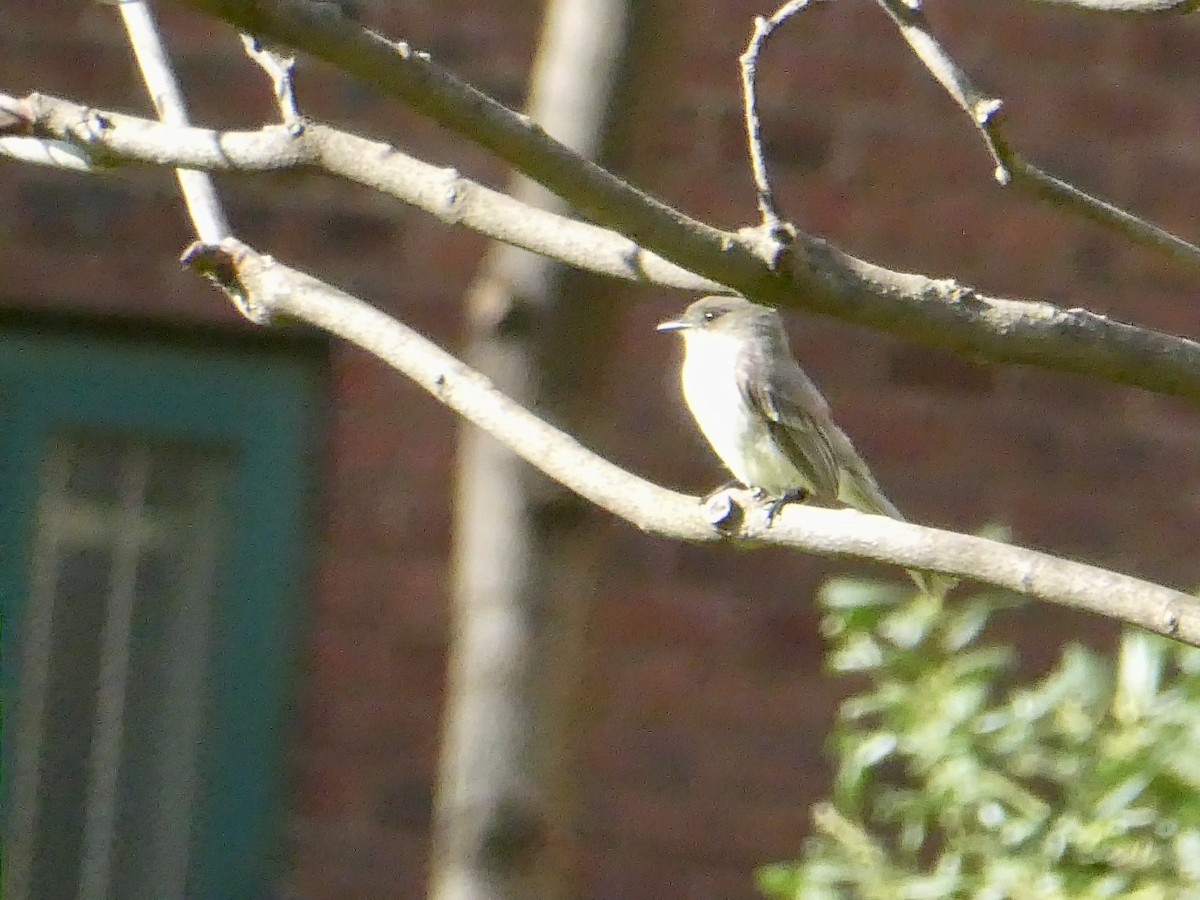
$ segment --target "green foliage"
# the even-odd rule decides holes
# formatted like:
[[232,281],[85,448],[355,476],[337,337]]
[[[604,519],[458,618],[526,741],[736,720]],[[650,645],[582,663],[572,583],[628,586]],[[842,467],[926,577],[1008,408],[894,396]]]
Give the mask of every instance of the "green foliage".
[[759,888],[771,898],[865,898],[869,900],[936,900],[940,898],[1200,898],[1200,651],[1132,630],[1124,635],[1116,662],[1080,646],[1067,646],[1056,669],[1035,685],[1012,688],[1013,653],[981,640],[992,613],[1011,602],[990,594],[947,603],[875,583],[839,579],[826,586],[821,596],[833,670],[865,678],[866,687],[844,703],[832,744],[838,763],[832,799],[813,808],[814,833],[800,861],[760,869]]

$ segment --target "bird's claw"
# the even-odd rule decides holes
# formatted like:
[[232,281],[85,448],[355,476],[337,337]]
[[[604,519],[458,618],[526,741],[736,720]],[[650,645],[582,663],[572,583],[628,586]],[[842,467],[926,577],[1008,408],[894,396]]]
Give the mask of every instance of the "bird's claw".
[[755,488],[755,494],[758,499],[767,501],[766,516],[766,524],[768,528],[772,525],[775,518],[783,507],[789,503],[803,501],[809,495],[802,489],[798,489],[787,492],[778,497],[770,498],[766,491],[760,488]]

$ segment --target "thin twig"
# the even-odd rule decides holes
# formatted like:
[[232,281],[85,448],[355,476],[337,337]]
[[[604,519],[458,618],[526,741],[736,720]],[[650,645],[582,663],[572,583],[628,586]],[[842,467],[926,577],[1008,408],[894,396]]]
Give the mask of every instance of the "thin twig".
[[[151,12],[143,0],[123,0],[117,4],[149,95],[162,122],[170,125],[186,127],[190,124],[186,104]],[[207,173],[178,168],[176,172],[185,204],[200,240],[212,243],[230,235],[231,231],[211,178]]]
[[[221,132],[195,128],[176,128],[149,120],[93,109],[40,94],[18,99],[0,94],[0,121],[10,120],[9,133],[68,140],[109,164],[119,159],[223,171],[324,171],[391,194],[444,220],[601,274],[692,289],[704,281],[614,232],[541,211],[470,181],[452,170],[440,169],[399,153],[395,148],[312,122],[298,138],[277,125],[258,132]],[[1108,319],[1077,308],[1065,309],[1050,303],[987,296],[956,281],[894,271],[860,260],[818,239],[798,233],[791,270],[774,273],[760,299],[825,314],[994,362],[1030,364],[1136,386],[1160,393],[1200,399],[1200,343]],[[735,242],[738,237],[722,232],[725,242]]]
[[1029,163],[1009,147],[1001,137],[998,124],[992,127],[994,142],[1000,149],[1016,185],[1024,187],[1029,193],[1070,209],[1079,215],[1102,226],[1108,227],[1137,243],[1160,250],[1176,261],[1200,267],[1200,247],[1119,207],[1085,192],[1073,185]]
[[790,0],[781,6],[769,17],[755,16],[752,36],[746,49],[739,58],[744,104],[744,114],[749,154],[762,228],[774,239],[785,245],[790,244],[794,234],[788,223],[779,213],[770,182],[762,138],[762,128],[757,103],[757,65],[760,52],[774,31],[792,16],[810,7],[814,0]]
[[1200,268],[1200,247],[1108,202],[1095,197],[1025,161],[1004,138],[1002,130],[1002,101],[979,90],[948,54],[933,35],[919,4],[900,0],[876,0],[896,25],[918,58],[968,116],[979,132],[995,163],[994,176],[1002,186],[1012,184],[1118,233],[1135,243],[1163,252],[1176,261]]
[[1095,12],[1121,14],[1176,14],[1193,12],[1200,9],[1200,0],[1030,0],[1045,5],[1065,6]]
[[1200,600],[1175,590],[1095,567],[978,537],[939,530],[847,509],[828,509],[792,504],[768,524],[765,507],[748,491],[726,492],[728,514],[717,520],[693,497],[660,487],[614,465],[504,395],[490,381],[414,331],[361,300],[230,239],[215,247],[196,244],[186,252],[183,261],[231,295],[239,307],[251,309],[259,323],[281,313],[324,329],[372,353],[547,474],[581,496],[649,533],[695,542],[730,542],[747,547],[778,545],[834,557],[870,559],[912,569],[936,571],[986,583],[1039,599],[1097,613],[1200,647]]
[[304,119],[299,109],[294,85],[295,55],[277,46],[263,43],[260,39],[248,34],[242,34],[241,38],[244,50],[249,58],[267,74],[271,81],[275,98],[282,120],[293,134],[299,134],[304,128]]

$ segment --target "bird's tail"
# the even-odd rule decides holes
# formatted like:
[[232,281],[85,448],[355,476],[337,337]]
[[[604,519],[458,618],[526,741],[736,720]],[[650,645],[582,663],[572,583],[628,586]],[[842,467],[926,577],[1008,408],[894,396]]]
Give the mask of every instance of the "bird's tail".
[[864,513],[883,515],[903,521],[904,517],[889,499],[884,495],[872,476],[865,468],[858,470],[843,468],[840,473],[838,497],[840,501]]
[[[864,513],[887,516],[905,522],[904,517],[883,493],[864,464],[855,469],[842,469],[839,487],[839,500]],[[908,574],[921,592],[929,596],[944,597],[957,583],[957,579],[948,575],[920,570],[907,570]]]

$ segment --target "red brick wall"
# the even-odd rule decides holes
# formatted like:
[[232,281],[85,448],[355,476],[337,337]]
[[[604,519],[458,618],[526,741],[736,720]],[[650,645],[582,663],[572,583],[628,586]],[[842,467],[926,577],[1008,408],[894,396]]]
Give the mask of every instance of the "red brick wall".
[[[592,514],[611,561],[595,607],[587,695],[582,841],[584,897],[750,896],[750,867],[796,853],[807,828],[807,804],[826,789],[823,737],[843,687],[823,675],[812,587],[840,565],[774,551],[747,553],[677,545]],[[288,890],[303,897],[413,896],[423,887],[444,663],[454,417],[364,355],[335,344],[320,571],[304,701],[297,728]],[[966,529],[1007,522],[1019,541],[1189,587],[1200,583],[1200,416],[1186,404],[1072,377],[972,363],[831,321],[792,317],[794,345],[894,500],[916,519]],[[970,282],[988,291],[1043,298],[1196,337],[1196,276],[992,183],[990,162],[965,119],[914,61],[888,21],[872,4],[844,0],[803,16],[778,35],[763,63],[764,110],[782,206],[800,225],[876,262]],[[1010,136],[1037,162],[1196,240],[1200,138],[1200,19],[1113,20],[991,0],[929,1],[929,14],[962,64],[1006,100]],[[234,323],[218,297],[180,272],[174,258],[189,238],[168,174],[138,171],[94,181],[8,164],[0,172],[0,264],[5,305]],[[744,159],[735,61],[759,6],[718,0],[644,4],[627,100],[613,144],[613,166],[640,186],[717,225],[736,226],[753,218],[753,197]],[[248,241],[378,303],[448,345],[459,334],[459,302],[484,242],[354,187],[308,179],[221,179],[235,226]],[[633,470],[699,492],[722,476],[681,409],[674,381],[678,348],[651,327],[688,298],[612,283],[603,293],[626,310],[607,390],[605,448]],[[147,110],[112,9],[84,2],[46,13],[40,3],[8,1],[0,9],[0,90],[56,92],[97,105]],[[538,6],[510,0],[366,4],[371,25],[413,42],[482,88],[518,104],[537,29]],[[271,116],[266,91],[225,30],[164,4],[161,11],[199,122],[252,125]],[[304,64],[299,88],[308,111],[496,182],[504,170],[484,154],[317,64]],[[1032,668],[1047,664],[1063,641],[1085,633],[1102,642],[1112,629],[1041,606],[1006,620]]]

